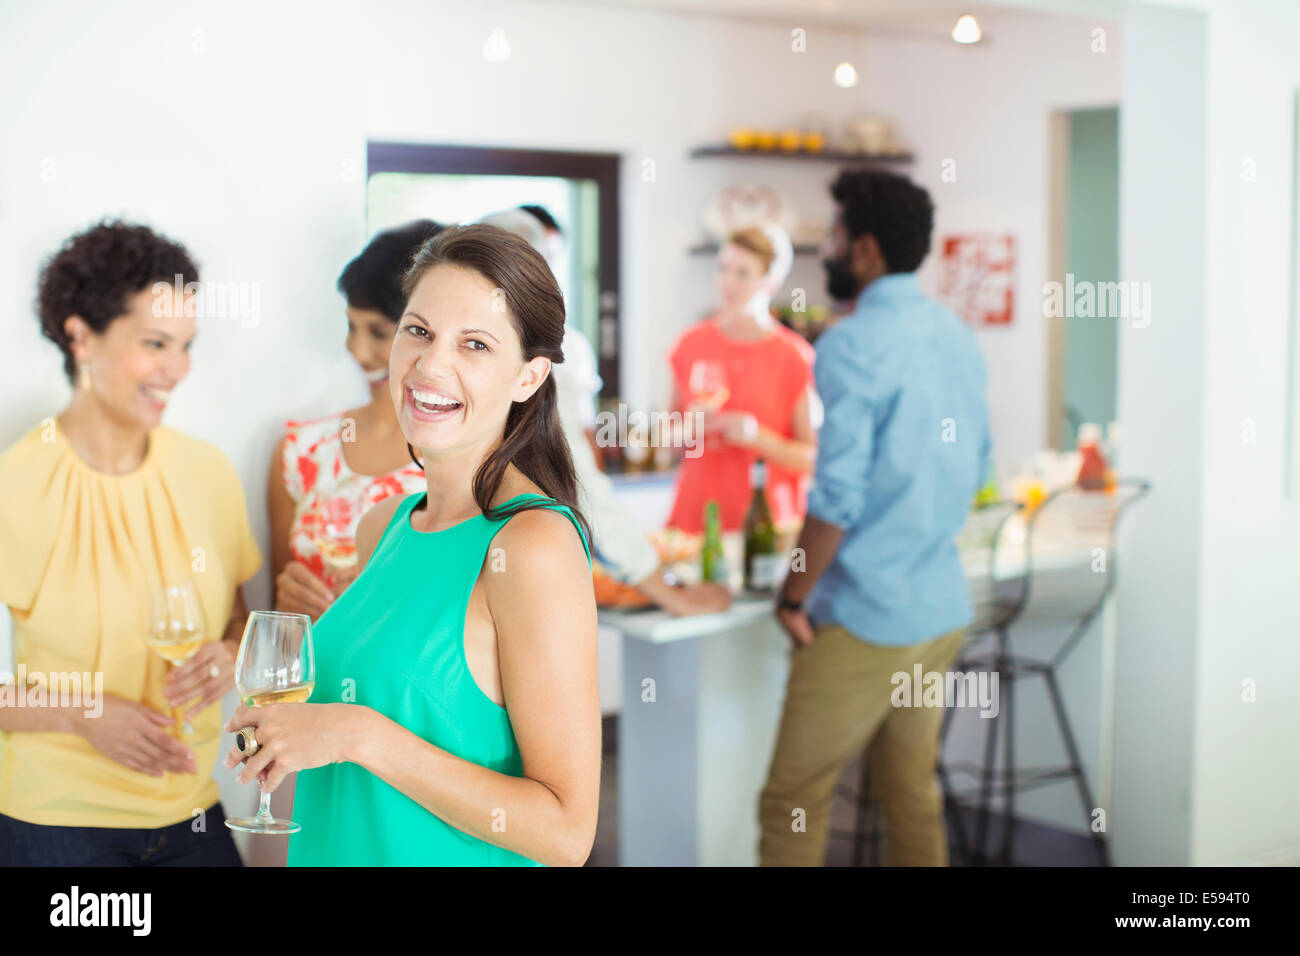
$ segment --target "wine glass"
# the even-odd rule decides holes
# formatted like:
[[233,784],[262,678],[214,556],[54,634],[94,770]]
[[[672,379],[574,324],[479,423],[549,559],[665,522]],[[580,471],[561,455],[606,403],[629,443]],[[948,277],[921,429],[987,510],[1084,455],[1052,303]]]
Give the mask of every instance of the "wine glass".
[[351,580],[350,573],[354,571],[358,563],[355,534],[359,522],[361,509],[348,498],[336,497],[322,502],[319,509],[318,520],[315,542],[323,560],[332,585],[345,584]]
[[[177,585],[161,587],[152,594],[151,625],[148,645],[174,669],[192,658],[206,641],[207,632],[206,621],[198,596],[196,587],[191,580]],[[204,742],[193,739],[197,730],[188,719],[181,719],[181,708],[173,708],[173,716],[178,721],[177,738],[193,743]]]
[[723,364],[716,360],[698,359],[692,363],[688,379],[688,386],[692,404],[702,406],[709,411],[719,411],[730,396]]
[[[314,688],[315,672],[310,619],[307,615],[254,610],[249,616],[242,638],[236,666],[236,686],[241,699],[247,705],[257,707],[275,703],[299,703],[308,701]],[[270,811],[270,795],[259,783],[260,795],[259,811],[255,817],[225,820],[227,826],[238,831],[261,834],[292,834],[302,828],[292,821],[274,818]]]

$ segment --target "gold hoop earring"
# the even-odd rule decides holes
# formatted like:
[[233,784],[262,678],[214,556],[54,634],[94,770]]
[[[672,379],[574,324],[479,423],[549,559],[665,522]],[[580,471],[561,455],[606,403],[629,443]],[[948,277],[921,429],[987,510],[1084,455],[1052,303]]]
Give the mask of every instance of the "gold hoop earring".
[[80,388],[84,390],[89,390],[92,385],[89,366],[88,363],[84,363],[79,366],[79,379],[78,383]]

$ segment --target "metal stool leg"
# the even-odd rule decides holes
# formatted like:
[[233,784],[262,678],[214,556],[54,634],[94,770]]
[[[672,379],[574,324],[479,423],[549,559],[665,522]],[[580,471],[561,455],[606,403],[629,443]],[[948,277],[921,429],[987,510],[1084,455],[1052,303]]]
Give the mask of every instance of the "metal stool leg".
[[1087,822],[1103,866],[1110,866],[1110,859],[1108,845],[1103,834],[1093,831],[1091,825],[1091,816],[1094,804],[1066,713],[1053,670],[1049,667],[1042,672],[1047,686],[1059,729],[1070,761],[1070,770],[1075,778]]
[[[1001,706],[997,715],[990,719],[986,734],[983,764],[980,775],[980,791],[974,847],[974,859],[980,863],[988,862],[985,850],[989,819],[992,788],[996,771],[996,755],[999,726],[1002,719],[1002,711]],[[999,629],[999,650],[996,660],[998,668],[1002,670],[1002,633]]]
[[[1000,676],[999,691],[1003,698],[999,713],[1005,710],[1004,743],[1005,763],[1003,777],[1006,781],[1004,812],[1004,830],[1001,854],[1001,865],[1013,866],[1015,821],[1015,778],[1016,768],[1014,742],[1015,725],[1013,709],[1014,681],[1010,679],[1003,681]],[[1000,662],[999,674],[1009,676],[1012,671]],[[1001,649],[1006,660],[1005,634],[1000,632]]]

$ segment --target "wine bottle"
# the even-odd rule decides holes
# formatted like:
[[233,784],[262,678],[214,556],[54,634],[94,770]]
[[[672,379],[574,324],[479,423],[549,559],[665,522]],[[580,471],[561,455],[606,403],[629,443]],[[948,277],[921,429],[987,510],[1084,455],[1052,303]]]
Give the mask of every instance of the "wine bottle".
[[721,532],[721,525],[718,502],[710,499],[705,508],[705,534],[701,557],[701,577],[703,582],[712,582],[725,583],[727,578]]
[[778,582],[778,568],[780,559],[776,552],[776,533],[765,490],[766,478],[766,465],[760,458],[752,464],[750,477],[753,490],[744,525],[744,586],[747,590],[766,592],[774,590]]

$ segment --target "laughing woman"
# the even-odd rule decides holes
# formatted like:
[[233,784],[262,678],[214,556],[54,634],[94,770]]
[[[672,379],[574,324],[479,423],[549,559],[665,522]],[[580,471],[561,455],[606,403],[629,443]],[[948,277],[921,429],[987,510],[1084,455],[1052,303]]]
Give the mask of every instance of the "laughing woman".
[[[289,865],[582,865],[590,851],[596,827],[601,750],[596,668],[596,618],[585,522],[576,509],[576,475],[559,423],[551,364],[563,360],[564,299],[544,259],[523,240],[489,225],[449,228],[421,248],[404,280],[407,299],[390,356],[390,392],[402,431],[426,473],[426,492],[384,501],[367,513],[357,533],[361,574],[320,619],[314,629],[317,669],[314,702],[239,709],[227,729],[253,726],[257,748],[241,770],[241,780],[262,779],[268,791],[299,770],[293,817],[303,828],[290,842]],[[227,767],[244,759],[232,750]]]
[[[173,290],[198,279],[197,268],[185,248],[140,225],[106,221],[70,239],[46,265],[40,278],[38,302],[43,334],[58,345],[74,393],[61,415],[37,425],[0,456],[0,603],[7,605],[15,623],[15,661],[33,683],[49,683],[58,675],[87,673],[102,679],[102,708],[0,706],[0,865],[240,865],[211,772],[220,752],[221,697],[234,688],[234,663],[246,612],[240,586],[257,571],[262,558],[249,525],[238,474],[220,449],[161,424],[169,394],[187,377],[196,330],[196,300]],[[192,584],[208,625],[193,659],[174,669],[149,648],[151,596],[164,586]],[[181,717],[192,717],[195,734],[180,734]]]

